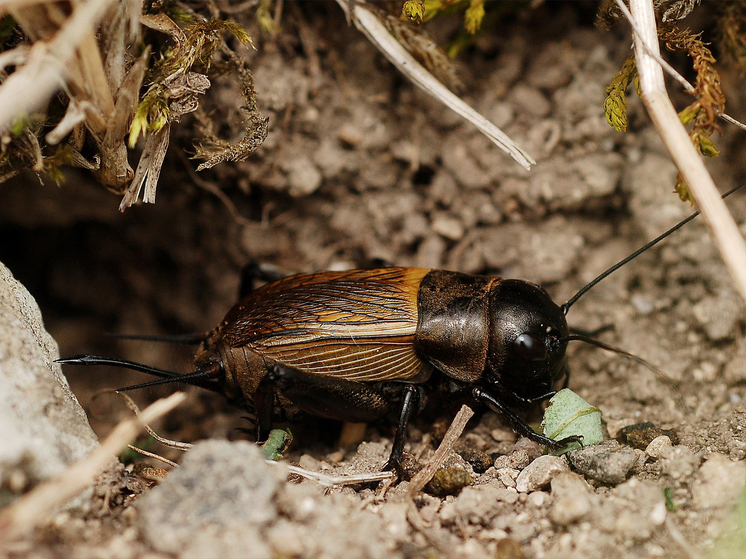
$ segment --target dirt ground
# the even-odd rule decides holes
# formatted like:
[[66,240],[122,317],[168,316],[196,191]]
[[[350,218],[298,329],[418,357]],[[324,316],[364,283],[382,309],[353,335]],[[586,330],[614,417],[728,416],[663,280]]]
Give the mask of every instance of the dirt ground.
[[[288,4],[281,34],[275,41],[261,40],[249,58],[262,111],[270,118],[270,133],[263,147],[245,163],[223,165],[197,176],[188,157],[191,120],[178,124],[161,177],[156,204],[117,212],[118,199],[97,186],[87,174],[71,172],[60,188],[26,177],[0,186],[0,258],[39,301],[47,327],[65,355],[84,353],[118,356],[184,372],[190,371],[190,352],[153,343],[114,340],[105,333],[170,334],[211,330],[236,300],[241,267],[252,258],[295,272],[365,266],[376,257],[402,266],[421,266],[528,279],[545,287],[558,303],[569,299],[584,283],[691,212],[671,192],[676,172],[636,96],[630,95],[630,131],[621,135],[605,124],[602,108],[606,85],[627,56],[630,42],[626,28],[607,32],[594,29],[590,4],[554,3],[507,18],[468,49],[459,66],[466,99],[524,146],[539,163],[527,173],[476,131],[405,81],[361,35],[348,27],[335,3]],[[420,510],[434,523],[431,532],[453,544],[445,551],[399,516],[400,489],[379,500],[371,488],[331,491],[326,507],[374,513],[387,556],[539,557],[702,557],[722,541],[723,522],[741,489],[746,443],[746,343],[743,338],[744,307],[703,226],[696,221],[593,288],[569,313],[570,326],[589,331],[612,324],[599,338],[645,359],[677,381],[685,409],[670,388],[634,362],[582,344],[570,345],[571,388],[601,410],[611,438],[624,426],[644,422],[673,431],[674,447],[658,455],[642,446],[625,482],[602,482],[572,463],[588,485],[569,490],[560,483],[530,492],[500,493],[486,505],[484,491],[512,489],[528,450],[493,413],[476,416],[461,439],[465,445],[497,458],[498,464],[473,478],[476,484],[456,497],[421,497]],[[162,557],[174,555],[148,540],[127,497],[102,512],[63,516],[9,553],[13,556]],[[394,431],[385,424],[368,426],[361,450],[338,448],[337,427],[312,422],[292,427],[296,437],[287,459],[307,467],[377,469],[382,465]],[[192,390],[186,403],[157,428],[185,442],[211,437],[241,439],[245,422],[217,396]],[[114,395],[93,396],[99,391],[141,381],[138,375],[107,369],[91,370],[64,370],[100,437],[129,412]],[[746,176],[744,132],[727,127],[717,143],[723,154],[707,164],[723,191]],[[218,79],[207,101],[225,125],[224,135],[239,134],[237,85]],[[409,451],[425,461],[437,442],[433,420],[421,419],[409,430]],[[729,113],[746,121],[743,81],[726,64],[722,68]],[[310,556],[328,534],[305,525],[306,548],[282,553],[270,543],[270,556]],[[237,222],[209,187],[221,188],[249,222]],[[746,219],[745,197],[738,193],[727,202],[740,224]],[[447,39],[459,23],[447,20],[436,25],[435,34]],[[135,395],[143,404],[171,391],[160,387]],[[585,503],[579,513],[566,510],[579,501],[563,499],[563,491]],[[308,31],[304,44],[297,40],[299,28]]]

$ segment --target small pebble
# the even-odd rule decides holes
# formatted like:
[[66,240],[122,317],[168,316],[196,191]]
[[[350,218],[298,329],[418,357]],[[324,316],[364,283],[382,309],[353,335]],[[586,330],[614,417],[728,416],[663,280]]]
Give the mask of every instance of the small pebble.
[[[488,525],[491,519],[503,509],[505,505],[514,505],[518,499],[518,495],[515,490],[499,488],[491,485],[482,485],[480,486],[470,486],[463,489],[455,501],[455,515],[465,522],[476,525]],[[441,511],[445,512],[445,505]]]
[[323,181],[323,177],[317,168],[308,157],[301,156],[292,160],[287,166],[287,175],[290,195],[294,197],[299,197],[306,196],[313,193],[320,187]]
[[631,299],[631,302],[635,308],[638,313],[642,315],[648,315],[652,313],[655,309],[654,303],[648,296],[640,294],[634,294]]
[[587,476],[608,485],[616,485],[624,481],[639,459],[633,449],[627,446],[623,446],[615,441],[607,441],[598,445],[587,447],[568,453],[569,460],[576,469]]
[[532,506],[537,508],[541,508],[547,504],[550,500],[550,496],[544,492],[537,491],[532,493],[528,494],[527,499],[528,504]]
[[432,221],[432,229],[440,235],[450,240],[459,240],[463,237],[465,232],[461,223],[458,219],[445,215],[439,215]]
[[520,493],[526,493],[538,490],[548,485],[555,476],[562,472],[569,471],[566,459],[550,455],[545,455],[537,458],[522,471],[516,480],[516,490]]
[[672,451],[667,454],[666,457],[660,460],[661,473],[667,476],[675,483],[683,483],[689,480],[696,471],[701,461],[701,457],[686,446],[681,445],[673,447]]
[[520,475],[520,471],[516,469],[512,468],[500,468],[496,470],[497,478],[505,487],[510,488],[515,488],[516,484],[516,478]]
[[742,320],[744,313],[743,304],[739,301],[734,293],[724,292],[717,296],[705,297],[693,307],[692,313],[704,330],[709,340],[717,342],[733,338],[736,334],[738,322]]
[[644,481],[634,478],[620,484],[612,490],[609,500],[612,504],[611,519],[614,529],[619,535],[627,540],[637,541],[641,542],[649,539],[653,536],[656,527],[660,526],[665,522],[667,515],[664,497],[660,487],[657,483],[650,481]]
[[561,526],[566,526],[582,520],[590,512],[591,508],[590,501],[587,496],[580,495],[575,497],[559,499],[554,503],[550,513],[550,517],[553,522]]
[[516,442],[514,446],[514,452],[513,459],[517,460],[519,456],[524,456],[516,453],[521,452],[525,452],[528,460],[525,465],[518,465],[517,461],[513,467],[523,468],[531,461],[542,455],[542,446],[538,444],[538,443],[524,437],[520,437]]
[[669,437],[665,435],[660,435],[651,441],[649,445],[645,448],[645,453],[652,458],[657,460],[667,455],[673,447],[672,443]]

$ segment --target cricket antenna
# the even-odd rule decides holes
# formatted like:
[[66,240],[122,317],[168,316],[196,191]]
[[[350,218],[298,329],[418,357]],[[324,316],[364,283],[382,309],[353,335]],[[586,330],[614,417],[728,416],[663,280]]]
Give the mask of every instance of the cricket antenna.
[[688,407],[684,401],[683,397],[676,384],[667,374],[647,361],[638,356],[614,346],[584,335],[576,334],[572,334],[567,337],[567,341],[581,341],[600,348],[610,352],[616,353],[634,361],[651,371],[655,376],[671,390],[675,397],[680,409],[687,411]]
[[68,358],[55,359],[56,363],[71,365],[104,365],[128,369],[146,373],[160,378],[157,380],[121,388],[116,391],[124,391],[170,383],[184,383],[215,392],[222,393],[222,389],[214,381],[224,374],[222,366],[218,363],[210,363],[192,372],[184,375],[135,362],[121,359],[90,355],[79,355]]
[[[561,306],[562,311],[566,316],[570,307],[587,292],[597,284],[611,274],[673,233],[691,221],[699,215],[701,211],[697,211],[678,223],[656,238],[646,244],[619,262],[615,264],[580,289],[577,293]],[[744,186],[746,186],[746,182],[744,182],[725,193],[722,197],[724,199]]]

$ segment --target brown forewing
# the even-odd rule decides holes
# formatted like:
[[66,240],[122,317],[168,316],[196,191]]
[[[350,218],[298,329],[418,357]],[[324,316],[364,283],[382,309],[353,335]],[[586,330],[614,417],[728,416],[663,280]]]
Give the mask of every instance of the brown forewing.
[[419,380],[428,373],[429,367],[419,359],[414,351],[413,340],[418,321],[417,298],[420,281],[430,270],[417,268],[385,268],[339,272],[325,272],[293,276],[259,288],[240,301],[226,316],[221,332],[224,341],[232,347],[246,346],[267,359],[294,367],[306,372],[351,380],[370,382],[389,380]]

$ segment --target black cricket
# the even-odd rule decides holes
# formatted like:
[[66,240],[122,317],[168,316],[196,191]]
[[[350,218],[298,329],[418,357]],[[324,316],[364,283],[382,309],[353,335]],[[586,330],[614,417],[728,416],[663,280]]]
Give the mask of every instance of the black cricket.
[[383,268],[295,275],[272,282],[248,293],[229,311],[220,325],[204,338],[195,358],[195,372],[183,375],[124,360],[84,355],[58,360],[64,364],[103,364],[133,369],[156,376],[160,379],[119,390],[127,390],[177,381],[221,393],[254,415],[257,442],[265,440],[275,421],[292,418],[300,412],[342,421],[367,422],[393,415],[397,428],[387,469],[399,469],[408,421],[422,409],[427,393],[437,387],[454,399],[479,406],[485,405],[506,418],[516,432],[553,450],[579,440],[576,436],[556,441],[533,431],[511,408],[545,400],[554,395],[554,387],[569,375],[565,351],[570,340],[582,340],[614,351],[597,340],[570,333],[566,318],[569,308],[595,284],[697,216],[698,211],[597,277],[563,305],[558,306],[541,287],[527,281],[420,268]]

